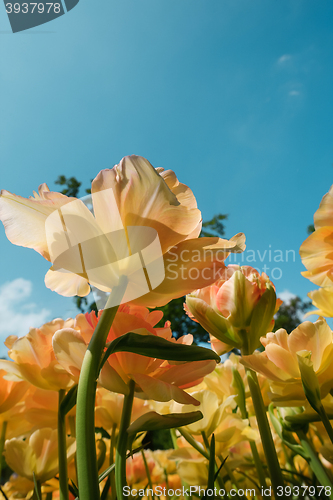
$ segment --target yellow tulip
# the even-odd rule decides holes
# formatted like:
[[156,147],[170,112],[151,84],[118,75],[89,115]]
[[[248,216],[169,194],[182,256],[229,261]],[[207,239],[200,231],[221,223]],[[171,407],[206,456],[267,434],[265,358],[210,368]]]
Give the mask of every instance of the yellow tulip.
[[325,317],[333,317],[333,286],[326,286],[328,287],[323,287],[308,293],[309,298],[311,299],[314,306],[318,308],[317,310],[313,310],[308,312],[305,316],[309,316],[315,314]]
[[[33,481],[33,474],[35,474],[36,479],[42,483],[54,477],[58,472],[58,451],[57,430],[53,430],[48,428],[44,428],[36,431],[27,439],[14,438],[6,441],[5,446],[5,458],[7,463],[11,469],[21,476]],[[69,462],[74,456],[76,447],[74,438],[67,438],[67,458]]]
[[[115,426],[119,429],[121,419],[124,396],[121,394],[116,394],[101,387],[97,389],[96,399],[95,422],[97,427],[101,427],[108,431],[112,430],[113,426]],[[146,401],[135,398],[133,404],[131,418],[131,423],[145,413],[151,410],[150,409]]]
[[302,383],[298,354],[304,356],[308,354],[312,363],[314,372],[317,377],[320,388],[320,397],[323,399],[333,387],[333,365],[332,361],[333,349],[333,333],[323,318],[314,323],[304,322],[289,335],[283,328],[260,339],[266,350],[262,353],[256,352],[252,355],[244,356],[241,362],[246,366],[269,378],[271,390],[270,397],[275,404],[285,406],[302,406],[306,400]]
[[122,275],[127,275],[128,283],[122,302],[135,300],[141,304],[152,306],[162,305],[193,290],[210,284],[215,281],[218,270],[224,267],[224,260],[230,252],[244,251],[244,235],[239,234],[229,240],[214,238],[198,238],[201,230],[201,214],[197,207],[195,198],[191,190],[179,182],[172,170],[154,169],[146,159],[136,156],[126,157],[114,168],[101,171],[91,185],[94,217],[82,201],[49,191],[46,184],[40,185],[39,194],[34,193],[34,198],[26,199],[2,190],[0,198],[0,217],[5,227],[7,237],[12,243],[34,249],[53,264],[45,279],[46,286],[64,296],[86,296],[90,290],[89,283],[103,291],[108,291],[117,286]]
[[228,406],[235,409],[236,405],[233,396],[229,397],[222,405],[216,393],[207,390],[203,390],[198,392],[191,392],[191,394],[196,400],[200,402],[200,406],[196,407],[192,405],[182,405],[174,403],[172,407],[172,413],[185,413],[197,410],[201,411],[203,415],[203,419],[183,427],[190,433],[199,436],[203,431],[208,437],[214,432],[219,425],[223,417],[223,413]]

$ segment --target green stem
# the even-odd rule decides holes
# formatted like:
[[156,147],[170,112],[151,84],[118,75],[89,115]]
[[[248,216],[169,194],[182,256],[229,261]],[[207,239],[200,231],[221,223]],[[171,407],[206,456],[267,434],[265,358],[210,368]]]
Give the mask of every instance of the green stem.
[[177,439],[176,432],[174,428],[171,428],[170,431],[171,438],[173,446],[174,449],[178,449],[179,448],[177,443]]
[[128,438],[127,430],[130,424],[134,396],[135,382],[131,379],[128,386],[129,388],[129,393],[125,395],[124,400],[117,444],[115,464],[115,478],[117,498],[119,500],[126,500],[126,495],[125,497],[123,488],[127,485],[126,480],[126,458]]
[[7,426],[7,421],[4,421],[2,425],[2,430],[0,440],[0,484],[3,484],[1,483],[2,475],[2,458],[4,449],[6,432]]
[[206,451],[203,446],[194,439],[191,434],[190,434],[186,431],[180,428],[177,429],[180,433],[190,445],[209,461],[209,452]]
[[149,489],[150,489],[152,493],[151,495],[151,499],[154,500],[153,490],[153,486],[149,469],[148,465],[144,452],[143,448],[141,451],[141,452],[143,460],[146,473],[148,481]]
[[[203,442],[207,451],[209,458],[211,455],[211,449],[210,444],[205,432],[203,431],[202,430],[201,435],[203,439]],[[225,482],[224,484],[223,476],[219,473],[217,476],[217,481],[219,485],[220,489],[224,489],[225,491]],[[215,473],[217,473],[218,469],[218,465],[217,467],[215,456],[214,457],[214,461]],[[214,444],[214,448],[215,450],[215,446]],[[224,463],[223,468],[225,465]]]
[[297,434],[304,451],[309,458],[309,464],[312,470],[316,476],[321,485],[325,487],[327,486],[331,488],[331,494],[327,497],[333,500],[333,486],[327,474],[316,453],[308,439],[304,431],[298,431]]
[[68,489],[68,482],[67,459],[66,432],[66,428],[65,415],[61,411],[60,407],[62,401],[65,396],[65,390],[59,390],[58,419],[58,448],[59,470],[59,488],[60,500],[69,500]]
[[42,500],[41,483],[39,480],[35,480],[35,486],[33,495],[32,500]]
[[[262,463],[260,459],[257,447],[255,441],[249,439],[249,442],[254,462],[255,467],[257,472],[261,488],[267,488],[266,479],[266,475],[264,471]],[[249,417],[245,402],[246,401],[245,396],[245,392],[243,380],[239,377],[240,382],[241,386],[240,389],[242,393],[238,398],[238,405],[241,412],[242,419],[247,420],[249,419]]]
[[[117,424],[113,424],[111,435],[110,448],[110,464],[111,466],[114,462],[114,454],[116,442],[116,434]],[[115,500],[116,499],[115,478],[115,474],[114,470],[112,470],[109,476],[110,480],[111,492],[111,500]]]
[[329,419],[323,405],[321,405],[321,407],[318,412],[319,415],[324,425],[328,435],[332,443],[333,443],[333,429]]
[[[284,492],[284,481],[278,460],[276,451],[271,431],[268,420],[265,406],[263,400],[257,376],[255,372],[250,369],[246,369],[247,378],[250,391],[260,434],[265,455],[271,480],[273,489],[276,495],[282,487]],[[280,498],[285,498],[284,495]]]
[[76,421],[77,451],[78,483],[80,496],[80,500],[98,500],[100,496],[97,465],[95,439],[95,421],[94,417],[96,388],[96,382],[99,372],[101,357],[105,346],[106,340],[119,306],[108,307],[108,304],[120,303],[126,288],[127,282],[126,277],[121,277],[118,287],[114,288],[111,293],[107,304],[96,327],[83,360],[78,387]]

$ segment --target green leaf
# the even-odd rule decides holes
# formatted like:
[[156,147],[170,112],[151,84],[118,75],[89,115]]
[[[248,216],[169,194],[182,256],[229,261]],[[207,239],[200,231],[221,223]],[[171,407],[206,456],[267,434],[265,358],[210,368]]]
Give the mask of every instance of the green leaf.
[[195,422],[203,418],[203,414],[199,411],[195,411],[186,413],[173,413],[165,415],[158,414],[157,412],[151,411],[141,416],[137,419],[128,427],[127,432],[130,434],[135,434],[142,431],[154,431],[164,429],[169,429],[177,427],[181,427]]
[[205,493],[204,498],[208,497],[207,496],[207,490],[209,489],[214,490],[215,474],[215,437],[213,433],[212,436],[210,444],[209,455],[208,476],[207,489]]
[[100,368],[102,368],[108,357],[115,352],[130,352],[157,359],[177,361],[190,361],[211,360],[220,361],[220,357],[213,351],[209,349],[193,345],[187,345],[171,342],[163,338],[152,335],[142,335],[130,332],[113,340],[108,347],[102,360]]
[[64,415],[65,415],[76,405],[77,391],[78,386],[74,385],[68,392],[63,399],[60,406],[60,412]]
[[72,494],[78,497],[79,493],[78,487],[77,486],[73,481],[71,478],[71,486],[69,486],[69,488]]
[[224,458],[220,466],[216,472],[214,477],[214,481],[217,480],[219,474],[222,469],[228,458],[228,456]]

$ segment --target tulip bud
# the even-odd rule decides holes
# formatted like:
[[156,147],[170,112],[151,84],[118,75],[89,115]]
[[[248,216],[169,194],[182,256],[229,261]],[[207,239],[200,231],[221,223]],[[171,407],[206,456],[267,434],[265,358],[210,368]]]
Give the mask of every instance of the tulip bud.
[[320,391],[320,388],[317,376],[313,368],[313,363],[311,359],[311,352],[305,350],[297,352],[297,358],[303,386],[304,392],[307,399],[314,410],[319,413],[322,407]]
[[279,299],[277,302],[274,286],[265,273],[261,275],[253,267],[229,265],[224,271],[224,277],[209,287],[193,292],[187,296],[185,309],[190,317],[201,324],[208,332],[224,344],[225,353],[233,348],[241,349],[243,354],[251,354],[260,344],[260,338],[273,328],[274,322],[273,317],[279,306]]

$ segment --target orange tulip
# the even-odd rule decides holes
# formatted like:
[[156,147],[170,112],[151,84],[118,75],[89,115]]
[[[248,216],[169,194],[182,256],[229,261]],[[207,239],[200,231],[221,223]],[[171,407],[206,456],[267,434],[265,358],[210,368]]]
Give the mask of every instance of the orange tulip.
[[[128,393],[128,383],[130,379],[136,381],[136,392],[139,397],[159,401],[168,401],[172,399],[185,404],[199,404],[196,400],[183,390],[202,381],[203,377],[214,369],[216,365],[215,361],[198,361],[182,363],[174,363],[127,352],[119,352],[111,355],[103,367],[98,380],[101,385],[111,391],[124,394]],[[53,338],[53,348],[58,361],[74,378],[78,379],[82,363],[87,347],[101,314],[97,317],[93,312],[85,315],[78,315],[75,321],[75,328],[66,328],[58,331]],[[169,322],[166,323],[164,328],[158,328],[154,326],[164,316],[161,311],[149,312],[147,308],[128,304],[120,306],[107,338],[107,343],[128,332],[133,332],[145,335],[158,336],[174,343],[192,343],[193,338],[190,334],[177,340],[172,335]]]
[[0,360],[0,368],[7,371],[6,378],[18,381],[26,380],[35,386],[44,389],[57,391],[69,388],[73,385],[73,378],[61,366],[57,361],[52,348],[52,338],[55,332],[61,328],[69,327],[74,325],[72,318],[65,321],[61,319],[56,319],[38,328],[31,329],[29,333],[23,337],[11,336],[7,338],[5,344],[9,348],[8,355],[14,362],[4,360]]
[[329,192],[323,198],[318,209],[314,215],[314,224],[315,230],[303,243],[300,248],[300,255],[303,263],[307,270],[301,274],[314,283],[320,286],[329,286],[333,285],[333,261],[332,257],[333,247],[333,185]]

